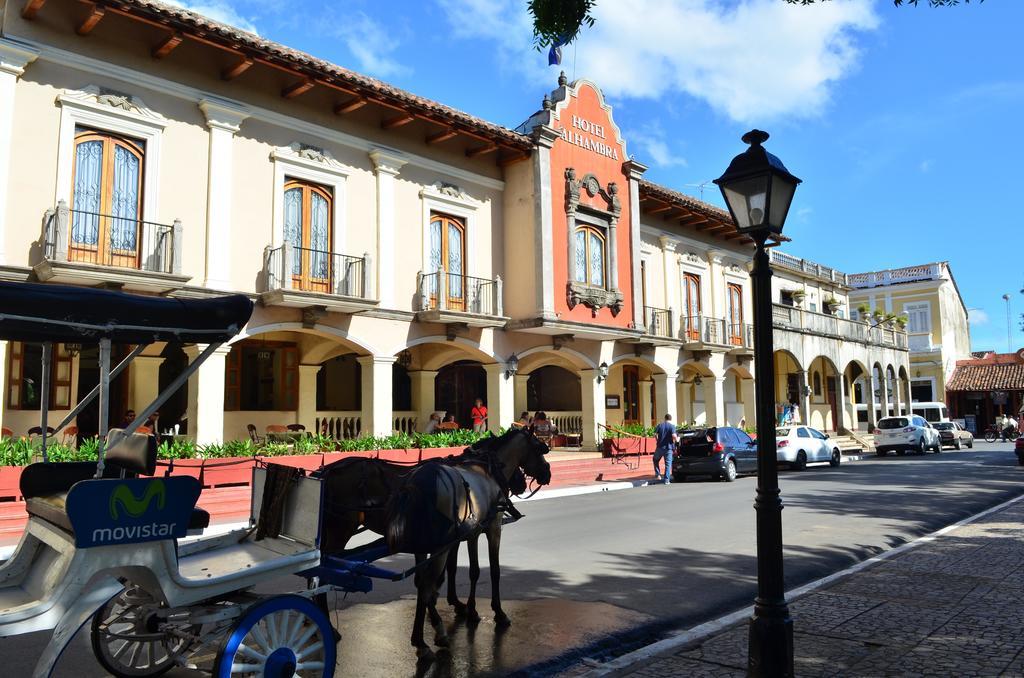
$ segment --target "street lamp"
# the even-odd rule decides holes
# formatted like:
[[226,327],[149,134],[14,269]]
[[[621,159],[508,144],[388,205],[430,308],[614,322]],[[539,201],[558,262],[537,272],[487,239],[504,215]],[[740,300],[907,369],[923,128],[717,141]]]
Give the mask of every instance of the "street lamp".
[[758,591],[750,624],[748,640],[748,676],[769,678],[794,676],[793,626],[785,596],[783,572],[782,505],[778,482],[774,401],[775,387],[771,281],[772,275],[766,244],[769,237],[781,234],[799,179],[789,173],[780,160],[761,146],[770,136],[761,130],[752,130],[741,138],[751,147],[733,159],[725,173],[714,182],[720,189],[739,233],[749,235],[756,245],[751,276],[754,312],[755,391],[758,464],[758,480],[755,502],[756,520]]

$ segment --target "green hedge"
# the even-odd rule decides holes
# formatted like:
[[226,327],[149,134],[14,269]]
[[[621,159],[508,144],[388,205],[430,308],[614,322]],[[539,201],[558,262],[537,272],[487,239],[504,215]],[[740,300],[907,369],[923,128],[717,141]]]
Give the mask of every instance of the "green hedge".
[[[396,449],[466,447],[491,434],[479,434],[467,429],[430,434],[397,434],[382,437],[364,436],[355,439],[337,440],[324,436],[307,436],[296,439],[293,444],[269,443],[257,445],[250,440],[238,440],[202,446],[185,439],[162,442],[158,447],[158,458],[163,460],[180,459],[212,459],[229,457],[274,456],[342,451],[370,451]],[[41,454],[40,439],[0,438],[0,466],[26,466]],[[56,462],[96,460],[98,439],[86,439],[76,448],[50,441],[47,446],[48,460]]]
[[[655,437],[655,426],[647,426],[637,423],[616,426],[611,430],[607,428],[604,429],[603,438],[608,439],[622,438],[623,433],[637,436],[648,437]],[[694,422],[681,424],[676,428],[679,430],[686,430],[694,428],[696,426]]]

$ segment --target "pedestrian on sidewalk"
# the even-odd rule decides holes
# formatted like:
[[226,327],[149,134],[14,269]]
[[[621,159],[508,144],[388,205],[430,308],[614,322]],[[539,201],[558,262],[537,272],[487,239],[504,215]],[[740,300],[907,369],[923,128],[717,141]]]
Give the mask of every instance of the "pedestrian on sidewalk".
[[[664,420],[655,428],[656,448],[653,460],[656,481],[660,480],[665,484],[671,484],[672,466],[675,446],[678,440],[678,436],[670,414],[666,414]],[[661,459],[665,459],[665,470],[663,476],[660,470]]]

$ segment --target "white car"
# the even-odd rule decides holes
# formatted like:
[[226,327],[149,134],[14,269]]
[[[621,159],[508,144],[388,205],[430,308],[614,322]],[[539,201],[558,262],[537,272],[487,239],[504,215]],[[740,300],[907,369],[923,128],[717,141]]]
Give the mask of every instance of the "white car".
[[833,444],[828,435],[807,426],[793,425],[777,428],[776,432],[777,446],[777,459],[779,463],[783,463],[796,470],[804,470],[808,462],[828,461],[832,467],[838,467],[841,462],[841,450]]
[[922,417],[918,415],[886,417],[879,420],[874,431],[874,442],[877,456],[885,456],[890,451],[895,451],[900,455],[910,452],[924,454],[930,450],[936,453],[941,452],[941,438],[939,432],[934,428]]

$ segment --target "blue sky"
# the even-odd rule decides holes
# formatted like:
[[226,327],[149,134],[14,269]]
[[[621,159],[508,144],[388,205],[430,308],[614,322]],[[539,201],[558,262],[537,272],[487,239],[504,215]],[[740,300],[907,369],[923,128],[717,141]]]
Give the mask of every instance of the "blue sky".
[[[780,0],[599,0],[596,25],[565,51],[564,67],[569,76],[593,78],[606,92],[632,154],[650,166],[648,178],[699,197],[699,184],[719,175],[740,146],[739,135],[754,126],[771,131],[770,147],[802,180],[787,226],[788,251],[851,272],[949,260],[972,318],[974,349],[1007,349],[1005,293],[1011,293],[1014,350],[1024,344],[1017,319],[1024,308],[1024,275],[1017,256],[1024,216],[1006,196],[1021,195],[1024,91],[1019,44],[1024,8],[1022,0],[995,0],[946,9],[894,8],[889,0],[839,0],[807,7],[788,6]],[[309,0],[175,0],[182,5],[512,128],[536,109],[559,75],[532,47],[525,0],[352,0],[342,3]],[[721,203],[713,184],[704,189],[703,199]]]

